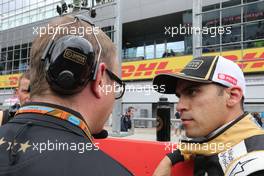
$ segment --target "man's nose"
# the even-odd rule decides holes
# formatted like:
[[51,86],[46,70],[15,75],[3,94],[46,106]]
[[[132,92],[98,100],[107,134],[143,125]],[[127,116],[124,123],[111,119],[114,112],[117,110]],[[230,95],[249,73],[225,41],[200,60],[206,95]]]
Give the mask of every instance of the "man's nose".
[[181,99],[180,97],[178,103],[176,107],[176,112],[177,110],[180,114],[181,115],[184,111],[188,110],[188,101],[181,97]]

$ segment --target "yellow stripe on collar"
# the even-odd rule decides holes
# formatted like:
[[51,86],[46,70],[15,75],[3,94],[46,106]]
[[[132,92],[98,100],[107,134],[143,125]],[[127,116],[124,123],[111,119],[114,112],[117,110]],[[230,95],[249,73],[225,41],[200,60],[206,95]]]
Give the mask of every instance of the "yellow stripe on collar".
[[208,156],[220,153],[229,149],[243,140],[249,138],[253,136],[264,134],[264,130],[260,129],[253,121],[252,119],[253,117],[249,114],[243,118],[218,136],[210,141],[203,143],[189,143],[181,142],[178,144],[178,148],[182,151],[181,152],[184,156],[185,160],[189,160],[193,155],[204,155]]

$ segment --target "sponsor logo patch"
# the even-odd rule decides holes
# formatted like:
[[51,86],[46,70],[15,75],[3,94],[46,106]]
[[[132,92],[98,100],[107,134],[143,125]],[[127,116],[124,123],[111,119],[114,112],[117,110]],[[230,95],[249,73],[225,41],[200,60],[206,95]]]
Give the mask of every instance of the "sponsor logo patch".
[[223,80],[232,84],[233,85],[237,85],[237,79],[229,75],[221,73],[218,74],[218,79],[221,80]]
[[66,49],[63,56],[65,56],[63,57],[79,64],[84,65],[85,65],[87,59],[85,55],[79,53],[70,49]]
[[192,69],[196,70],[200,68],[200,67],[203,63],[205,61],[201,60],[194,60],[192,61],[187,65],[186,66],[184,69]]
[[245,144],[245,142],[243,141],[241,142],[230,149],[226,151],[222,152],[218,154],[219,162],[224,172],[225,172],[227,168],[230,164],[231,163],[236,159],[243,155],[247,154],[247,150]]

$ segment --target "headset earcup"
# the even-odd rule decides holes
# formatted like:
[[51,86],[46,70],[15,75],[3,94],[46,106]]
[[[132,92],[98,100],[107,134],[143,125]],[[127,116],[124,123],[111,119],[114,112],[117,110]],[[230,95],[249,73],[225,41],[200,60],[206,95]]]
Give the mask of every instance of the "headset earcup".
[[75,82],[74,74],[71,71],[67,70],[63,70],[65,71],[62,71],[59,75],[57,79],[57,83],[59,84],[62,89],[64,89],[68,90],[73,88],[75,84],[76,80]]
[[82,90],[91,78],[93,71],[93,67],[95,59],[94,58],[94,52],[91,43],[87,40],[79,36],[75,36],[67,35],[69,36],[64,36],[55,41],[53,45],[51,45],[48,53],[45,59],[46,78],[52,90],[59,94],[63,94],[67,95],[74,94]]

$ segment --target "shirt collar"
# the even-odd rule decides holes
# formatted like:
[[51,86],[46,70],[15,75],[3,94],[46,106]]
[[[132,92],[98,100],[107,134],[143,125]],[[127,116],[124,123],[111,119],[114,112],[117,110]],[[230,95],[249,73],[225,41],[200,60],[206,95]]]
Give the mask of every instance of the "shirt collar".
[[29,102],[25,103],[22,107],[32,105],[46,106],[59,109],[70,113],[79,118],[80,118],[80,119],[85,121],[82,115],[78,112],[72,109],[68,108],[67,107],[55,104],[43,102]]

